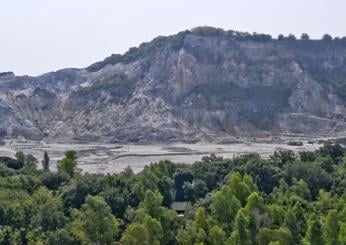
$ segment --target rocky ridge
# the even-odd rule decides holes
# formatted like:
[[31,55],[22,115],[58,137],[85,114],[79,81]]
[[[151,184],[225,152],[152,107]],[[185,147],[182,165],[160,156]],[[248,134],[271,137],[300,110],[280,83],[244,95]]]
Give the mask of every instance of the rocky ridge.
[[286,38],[278,40],[262,34],[250,34],[211,28],[197,28],[167,37],[159,37],[148,43],[141,44],[138,48],[133,48],[123,55],[113,55],[84,69],[65,69],[35,77],[17,76],[10,72],[0,73],[0,137],[8,134],[31,139],[54,138],[74,139],[92,141],[129,142],[154,142],[214,140],[235,136],[258,136],[288,133],[323,135],[333,135],[344,134],[346,127],[346,39],[328,40],[297,40]]

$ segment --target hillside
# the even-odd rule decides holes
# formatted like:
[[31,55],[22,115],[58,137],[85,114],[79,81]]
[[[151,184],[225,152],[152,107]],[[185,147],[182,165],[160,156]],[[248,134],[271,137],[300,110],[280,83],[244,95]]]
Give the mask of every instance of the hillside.
[[282,133],[295,133],[321,135],[333,135],[344,132],[346,128],[346,39],[298,40],[291,38],[272,39],[269,35],[243,33],[210,28],[196,28],[191,31],[185,31],[169,37],[159,37],[148,43],[143,43],[137,48],[132,48],[123,55],[113,55],[84,69],[66,69],[41,75],[37,77],[17,76],[10,72],[0,73],[0,135],[6,135],[10,124],[14,135],[34,139],[40,139],[44,137],[119,142],[146,142],[215,140],[229,136],[259,136]]

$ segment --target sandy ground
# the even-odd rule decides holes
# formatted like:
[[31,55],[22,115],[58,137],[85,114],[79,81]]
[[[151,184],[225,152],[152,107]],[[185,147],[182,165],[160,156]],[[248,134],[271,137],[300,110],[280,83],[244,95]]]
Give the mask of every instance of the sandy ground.
[[78,166],[83,172],[98,173],[113,173],[120,172],[129,165],[135,173],[142,170],[145,165],[167,159],[175,162],[186,163],[190,164],[201,159],[203,156],[207,156],[213,153],[218,156],[222,156],[228,158],[232,158],[242,154],[254,152],[259,153],[262,157],[267,157],[276,150],[281,149],[288,149],[297,152],[307,150],[314,150],[321,146],[317,144],[309,144],[305,140],[303,146],[288,146],[287,144],[269,143],[244,143],[222,144],[199,143],[195,144],[141,145],[123,145],[90,143],[75,143],[71,144],[61,143],[47,143],[27,141],[28,142],[6,142],[6,146],[0,146],[0,156],[8,156],[13,157],[16,151],[22,151],[28,154],[33,154],[41,162],[43,156],[43,152],[47,151],[51,160],[51,169],[56,171],[56,165],[58,160],[63,158],[65,150],[74,150],[78,152]]

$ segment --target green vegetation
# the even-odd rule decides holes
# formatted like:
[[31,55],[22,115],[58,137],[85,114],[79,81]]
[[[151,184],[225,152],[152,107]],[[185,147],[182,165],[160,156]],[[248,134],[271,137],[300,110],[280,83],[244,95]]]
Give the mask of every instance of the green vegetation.
[[44,157],[42,161],[42,166],[44,170],[49,171],[49,164],[50,160],[47,152],[45,150],[44,155]]
[[[0,244],[156,244],[210,245],[235,244],[293,244],[313,244],[337,245],[346,243],[346,152],[340,145],[325,142],[324,146],[314,152],[303,152],[296,154],[290,151],[277,151],[268,159],[262,159],[258,154],[251,154],[232,159],[226,159],[212,155],[191,165],[179,164],[163,161],[148,166],[141,172],[135,175],[129,168],[121,173],[112,175],[82,174],[76,169],[77,157],[76,152],[70,150],[59,163],[58,172],[50,172],[48,167],[42,170],[36,170],[37,161],[31,156],[20,152],[16,154],[17,159],[0,157]],[[189,202],[183,218],[170,208],[173,201]],[[45,154],[46,163],[49,157]]]

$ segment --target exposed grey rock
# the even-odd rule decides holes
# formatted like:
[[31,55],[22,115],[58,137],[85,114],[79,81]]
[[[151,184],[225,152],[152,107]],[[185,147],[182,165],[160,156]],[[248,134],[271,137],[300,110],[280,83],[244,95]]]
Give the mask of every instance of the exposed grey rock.
[[5,135],[9,127],[13,128],[14,135],[37,139],[45,137],[118,142],[128,141],[139,142],[216,140],[225,137],[243,135],[252,136],[285,132],[312,134],[332,134],[345,132],[346,72],[346,40],[326,42],[316,40],[302,41],[257,39],[242,33],[218,32],[214,33],[192,32],[186,31],[170,37],[160,37],[137,48],[131,49],[125,55],[114,55],[85,69],[66,69],[45,74],[37,77],[17,76],[10,72],[0,73],[0,136]]

